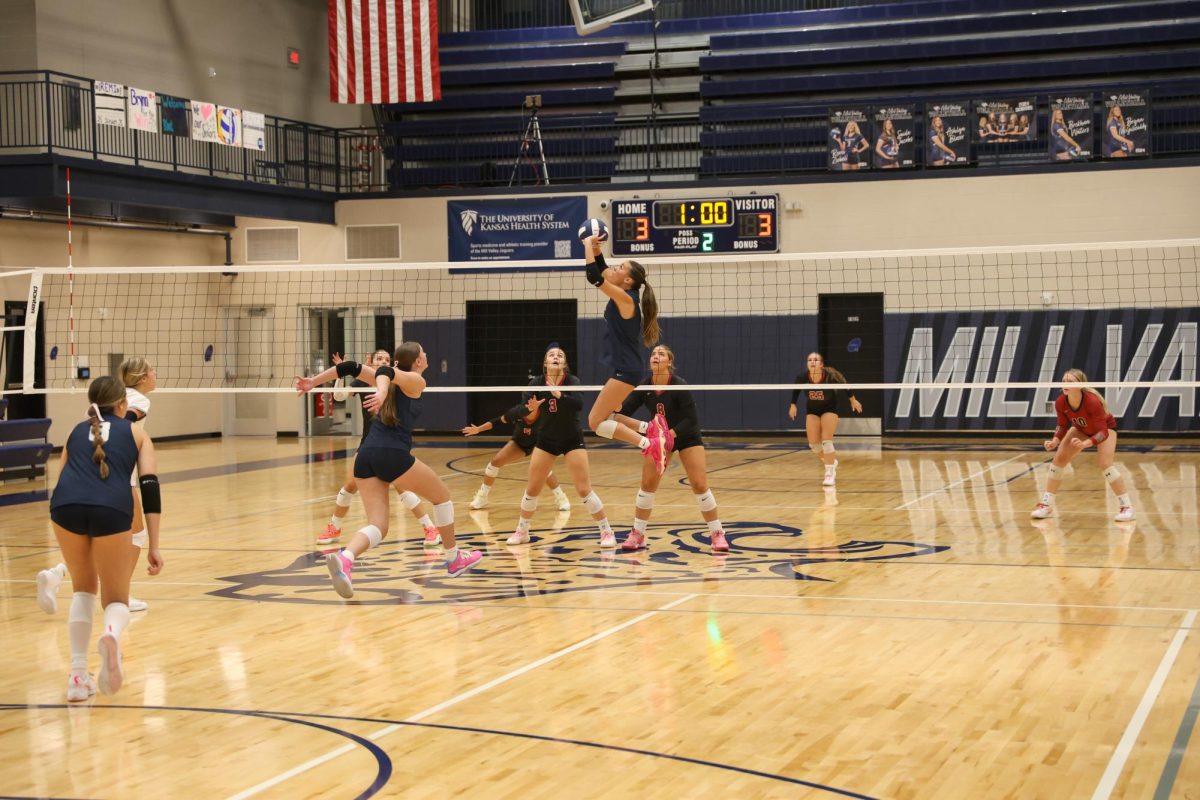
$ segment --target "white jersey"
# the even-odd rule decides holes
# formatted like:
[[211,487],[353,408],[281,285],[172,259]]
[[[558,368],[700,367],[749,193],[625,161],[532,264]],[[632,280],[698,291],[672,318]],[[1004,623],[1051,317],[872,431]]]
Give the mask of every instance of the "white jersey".
[[[142,418],[132,423],[134,427],[140,428],[144,429],[145,420],[148,416],[150,409],[150,400],[146,395],[131,387],[126,387],[126,401],[130,410],[135,410],[141,413]],[[131,476],[131,486],[137,486],[137,478],[135,474]]]

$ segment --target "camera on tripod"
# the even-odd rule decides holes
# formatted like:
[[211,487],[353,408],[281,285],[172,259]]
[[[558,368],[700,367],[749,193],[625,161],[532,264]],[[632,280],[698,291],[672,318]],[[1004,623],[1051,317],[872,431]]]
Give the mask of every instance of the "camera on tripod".
[[537,109],[542,107],[542,95],[538,94],[524,96],[523,108],[528,109]]

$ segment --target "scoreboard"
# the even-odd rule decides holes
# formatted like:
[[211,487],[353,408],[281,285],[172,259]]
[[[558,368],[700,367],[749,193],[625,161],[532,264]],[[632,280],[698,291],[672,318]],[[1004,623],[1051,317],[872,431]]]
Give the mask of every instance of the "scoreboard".
[[778,252],[778,195],[747,195],[729,197],[651,200],[611,200],[612,216],[611,234],[612,254],[616,256]]

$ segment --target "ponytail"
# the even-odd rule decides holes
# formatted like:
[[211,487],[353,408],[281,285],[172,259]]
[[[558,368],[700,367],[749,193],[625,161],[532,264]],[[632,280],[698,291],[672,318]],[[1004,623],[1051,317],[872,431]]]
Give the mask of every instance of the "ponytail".
[[103,376],[96,379],[90,384],[88,389],[90,433],[94,448],[92,459],[99,467],[99,472],[102,479],[107,479],[110,470],[106,462],[104,447],[103,422],[102,417],[104,413],[113,414],[114,410],[125,398],[125,387],[123,382],[112,376]]
[[109,474],[109,470],[103,445],[102,419],[100,410],[96,404],[92,403],[88,410],[88,417],[91,425],[90,434],[94,447],[92,458],[93,462],[99,465],[99,473],[102,480],[106,480]]
[[838,370],[827,365],[823,365],[823,369],[830,382],[843,383],[843,384],[848,382],[843,374]]
[[652,287],[648,282],[645,267],[636,261],[630,260],[630,276],[634,279],[634,289],[641,289],[642,335],[644,344],[648,347],[654,346],[661,339],[661,330],[657,320],[658,314],[658,304]]

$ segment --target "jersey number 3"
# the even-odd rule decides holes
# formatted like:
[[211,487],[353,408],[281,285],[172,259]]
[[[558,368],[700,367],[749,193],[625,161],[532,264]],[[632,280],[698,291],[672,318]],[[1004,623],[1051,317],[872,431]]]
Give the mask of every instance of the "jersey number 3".
[[548,405],[550,413],[557,413],[557,405],[556,398],[549,398]]

